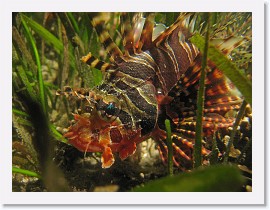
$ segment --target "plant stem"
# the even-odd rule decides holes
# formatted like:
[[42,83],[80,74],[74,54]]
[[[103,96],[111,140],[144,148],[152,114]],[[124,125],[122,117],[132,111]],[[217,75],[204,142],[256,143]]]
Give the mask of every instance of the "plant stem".
[[167,118],[165,121],[166,132],[167,136],[166,140],[168,149],[168,173],[171,177],[173,174],[173,151],[172,144],[171,131],[171,127],[170,122]]
[[244,113],[245,109],[247,105],[247,102],[244,100],[237,115],[236,119],[234,123],[232,132],[231,133],[230,139],[227,146],[225,155],[224,156],[224,163],[227,163],[228,161],[229,154],[232,146],[233,144],[234,139],[237,129],[237,128]]
[[202,158],[201,154],[202,146],[201,142],[202,134],[202,119],[204,106],[205,84],[206,70],[207,62],[207,58],[209,41],[209,36],[211,17],[211,13],[207,13],[206,19],[207,23],[207,31],[205,37],[205,43],[203,52],[202,65],[201,73],[200,77],[198,94],[197,99],[197,107],[196,122],[196,126],[195,130],[196,134],[195,137],[194,156],[194,160],[193,164],[194,168],[201,166],[202,162]]

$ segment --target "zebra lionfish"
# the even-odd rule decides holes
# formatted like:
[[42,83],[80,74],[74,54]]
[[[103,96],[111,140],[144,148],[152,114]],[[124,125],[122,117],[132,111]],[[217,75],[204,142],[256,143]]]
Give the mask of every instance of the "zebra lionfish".
[[[164,126],[164,119],[170,119],[172,126],[173,135],[174,163],[181,168],[190,168],[192,164],[192,155],[195,132],[197,92],[201,69],[202,53],[188,40],[192,36],[189,31],[186,20],[190,17],[190,13],[182,13],[172,25],[168,27],[154,23],[154,14],[150,14],[145,18],[137,16],[136,21],[129,21],[129,16],[124,13],[121,17],[122,22],[121,33],[124,52],[120,50],[104,27],[105,22],[104,18],[105,14],[96,16],[92,19],[92,24],[96,31],[100,40],[110,57],[111,62],[107,63],[96,58],[90,53],[80,60],[92,67],[98,69],[104,73],[104,80],[102,84],[92,89],[65,87],[65,90],[57,93],[82,100],[81,114],[74,114],[75,122],[64,135],[74,147],[84,152],[101,152],[102,168],[109,168],[115,161],[113,152],[123,160],[135,153],[137,144],[151,137],[157,142],[162,159],[166,161],[167,153],[167,147],[165,142],[166,134]],[[243,98],[240,93],[215,65],[209,59],[206,79],[205,100],[203,123],[203,129],[204,137],[212,136],[215,130],[225,129],[233,124],[234,118],[224,117],[228,110],[238,110]],[[239,39],[235,41],[232,37],[221,42],[213,42],[223,53],[228,55],[232,50],[240,44]],[[207,155],[210,151],[203,147],[202,154]]]

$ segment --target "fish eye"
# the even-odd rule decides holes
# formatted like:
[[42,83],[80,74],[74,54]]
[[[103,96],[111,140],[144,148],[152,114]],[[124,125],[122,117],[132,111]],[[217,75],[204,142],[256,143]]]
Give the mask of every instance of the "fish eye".
[[116,109],[116,106],[114,102],[109,102],[106,108],[105,109],[105,113],[109,116],[115,115],[117,107]]
[[98,116],[99,114],[100,118],[106,121],[111,121],[115,120],[120,110],[119,103],[117,99],[113,99],[113,101],[111,98],[107,100],[100,100],[97,106]]

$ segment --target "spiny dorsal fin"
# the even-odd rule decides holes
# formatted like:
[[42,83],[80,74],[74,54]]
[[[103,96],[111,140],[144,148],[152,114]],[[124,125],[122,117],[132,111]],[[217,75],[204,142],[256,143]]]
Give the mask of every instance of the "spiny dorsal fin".
[[143,51],[150,48],[152,45],[152,39],[154,24],[154,15],[155,14],[151,13],[146,17],[145,21],[141,36],[138,44],[138,52]]
[[97,69],[102,71],[103,72],[107,71],[109,69],[113,69],[116,67],[113,65],[100,60],[99,59],[94,57],[91,53],[86,54],[88,55],[82,57],[81,60],[84,64],[85,63],[90,66]]
[[180,27],[184,28],[186,23],[183,21],[191,15],[191,13],[184,13],[180,15],[175,22],[160,34],[153,42],[156,46],[159,46],[161,42],[162,42],[167,39],[170,34],[177,28]]
[[134,32],[130,23],[130,21],[128,13],[123,13],[121,16],[121,22],[123,23],[121,28],[121,32],[123,39],[123,45],[125,50],[125,54],[126,56],[134,54],[135,49],[134,42]]
[[104,46],[106,50],[109,54],[112,60],[116,63],[122,61],[123,55],[121,51],[118,47],[114,42],[107,31],[105,30],[103,25],[105,24],[106,17],[108,13],[102,13],[99,15],[94,17],[91,22],[92,22],[93,27],[95,28],[98,34],[100,41]]
[[156,39],[162,32],[166,30],[167,27],[163,24],[157,23],[159,24],[155,24],[155,26],[153,30],[153,32],[152,41]]
[[137,47],[139,41],[143,28],[145,22],[145,18],[143,17],[142,13],[137,13],[133,16],[132,21],[133,32],[134,42],[134,46]]

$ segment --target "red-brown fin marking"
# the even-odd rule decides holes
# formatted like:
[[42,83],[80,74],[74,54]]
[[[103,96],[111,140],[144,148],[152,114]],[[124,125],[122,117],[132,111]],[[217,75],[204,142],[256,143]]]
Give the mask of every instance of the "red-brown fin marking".
[[192,166],[192,148],[190,148],[183,144],[178,145],[177,142],[172,144],[173,148],[173,154],[174,152],[173,160],[174,164],[178,167],[183,170],[184,169],[191,168]]
[[[186,137],[183,135],[179,133],[173,133],[172,137],[173,141],[172,145],[173,149],[173,161],[174,165],[178,167],[179,169],[184,170],[188,169],[192,167],[192,160],[194,144],[194,137]],[[161,139],[157,141],[158,145],[157,146],[161,158],[165,165],[166,163],[167,165],[168,153],[168,149],[166,143],[162,140]],[[208,150],[203,146],[202,149],[202,155],[209,155],[210,151]]]
[[206,104],[210,105],[210,100],[214,103],[220,103],[223,101],[228,103],[232,102],[233,103],[237,102],[240,104],[242,101],[242,95],[228,78],[226,78],[222,72],[216,68],[209,73],[205,82],[206,86],[205,94],[206,96]]
[[[184,171],[186,168],[184,162],[190,162],[190,157],[174,143],[172,144],[173,148],[173,153],[174,153],[173,157],[173,161],[174,165]],[[158,150],[163,163],[166,164],[167,164],[168,154],[168,150],[167,146],[164,141],[160,140],[158,142],[157,148]]]
[[241,104],[242,96],[239,91],[235,88],[231,88],[232,84],[231,82],[222,81],[220,84],[216,84],[212,86],[210,85],[212,84],[206,85],[206,89],[205,93],[206,97],[206,101],[209,100],[218,100],[218,98],[223,98],[228,97],[228,102],[230,98],[230,101],[237,101]]
[[231,123],[235,121],[233,120],[235,119],[225,118],[222,116],[216,113],[208,113],[210,114],[206,114],[205,117],[202,118],[203,121],[206,121],[216,123]]
[[165,141],[159,140],[158,143],[157,147],[161,158],[164,164],[165,162],[166,164],[166,162],[168,151],[167,145],[163,142]]
[[154,15],[155,14],[151,13],[146,17],[145,21],[141,36],[140,35],[140,40],[139,40],[137,52],[145,51],[145,50],[149,49],[152,45],[152,39],[154,24]]
[[186,136],[186,137],[193,138],[195,137],[195,131],[182,129],[180,128],[181,129],[176,129],[176,131]]
[[225,95],[219,95],[215,98],[216,97],[207,97],[207,99],[205,103],[205,107],[209,107],[208,108],[215,105],[228,104],[241,104],[242,100],[242,98],[235,96],[228,96],[228,94],[223,94]]
[[135,51],[134,34],[133,28],[132,27],[130,23],[129,14],[127,13],[123,13],[121,16],[121,20],[122,24],[121,28],[121,32],[123,39],[123,45],[125,50],[125,54],[126,56],[131,55],[133,55]]
[[240,107],[240,105],[236,104],[237,105],[224,104],[220,104],[222,105],[217,104],[217,105],[209,107],[210,108],[205,108],[204,111],[206,113],[211,113],[216,112],[225,113],[231,110],[238,110]]
[[99,58],[95,58],[91,53],[86,54],[88,55],[82,57],[81,60],[84,64],[85,63],[90,66],[97,69],[102,71],[103,72],[107,71],[109,69],[115,69],[115,66],[112,64],[107,63],[98,59]]
[[206,86],[205,91],[205,107],[208,108],[218,105],[224,105],[241,104],[243,99],[241,94],[232,83],[229,79],[225,77],[225,76],[219,69],[215,68],[209,74],[208,72],[207,78],[205,82]]
[[180,150],[180,146],[179,148],[175,143],[172,143],[172,145],[176,152],[183,158],[189,161],[192,159],[181,149]]
[[[174,165],[175,165],[181,169],[187,170],[185,169],[192,167],[192,157],[194,145],[193,138],[189,139],[185,138],[178,134],[174,134],[172,135],[173,141],[173,145],[172,143],[173,149],[173,154],[174,152],[173,159]],[[164,163],[166,164],[167,159],[168,155],[168,149],[164,142],[163,141],[159,141],[158,148],[161,157]],[[209,152],[206,148],[202,147],[202,155],[208,155],[210,151]]]
[[[203,128],[205,129],[214,131],[215,129],[226,128],[232,126],[234,122],[234,120],[230,118],[225,118],[217,113],[220,113],[224,110],[218,109],[214,110],[214,111],[209,113],[207,112],[203,118],[202,125]],[[176,130],[188,138],[193,138],[195,134],[196,121],[196,117],[190,117],[190,118],[183,120],[185,121],[180,122],[177,129]]]
[[201,64],[201,57],[199,54],[194,60],[190,66],[181,76],[177,83],[172,89],[169,94],[169,95],[173,97],[178,96],[180,95],[181,91],[185,90],[190,86],[197,82],[200,76]]
[[182,137],[178,135],[174,134],[172,136],[173,139],[179,142],[180,142],[190,148],[193,149],[193,143],[185,138]]
[[[190,67],[182,77],[180,82],[179,80],[179,84],[186,89],[187,88],[192,85],[196,83],[200,77],[201,70],[201,66],[202,65],[194,63],[196,64],[195,65]],[[198,60],[197,57],[196,60]]]
[[118,47],[114,42],[107,31],[104,28],[105,20],[106,18],[104,17],[106,13],[101,13],[103,14],[94,17],[91,22],[92,22],[93,27],[95,28],[99,37],[100,41],[104,46],[106,50],[109,54],[111,56],[111,60],[115,62],[116,63],[121,62],[123,59],[123,55],[121,51]]

